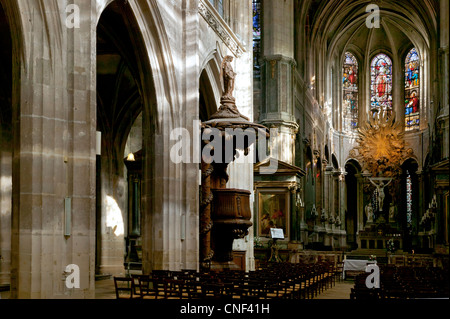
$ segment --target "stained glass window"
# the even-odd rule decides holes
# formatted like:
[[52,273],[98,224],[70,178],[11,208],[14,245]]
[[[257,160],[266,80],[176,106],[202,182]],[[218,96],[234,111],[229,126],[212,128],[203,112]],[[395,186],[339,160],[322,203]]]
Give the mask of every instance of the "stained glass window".
[[223,0],[210,0],[210,2],[215,8],[217,10],[221,17],[225,16],[224,15]]
[[420,99],[419,93],[420,75],[419,71],[420,65],[420,61],[418,53],[415,48],[412,48],[407,55],[405,61],[405,130],[408,131],[420,128],[419,127],[420,121],[419,111],[420,111]]
[[379,112],[387,112],[389,116],[392,111],[392,61],[386,54],[380,53],[374,57],[371,63],[371,110],[376,110]]
[[412,182],[411,177],[409,171],[407,171],[406,184],[406,209],[407,227],[410,231],[411,230],[412,224]]
[[343,126],[346,131],[356,130],[358,126],[358,63],[355,57],[350,53],[346,51],[343,67]]
[[261,4],[260,0],[252,0],[253,12],[253,45],[254,67],[254,76],[259,78],[260,74],[260,67],[259,60],[261,56]]

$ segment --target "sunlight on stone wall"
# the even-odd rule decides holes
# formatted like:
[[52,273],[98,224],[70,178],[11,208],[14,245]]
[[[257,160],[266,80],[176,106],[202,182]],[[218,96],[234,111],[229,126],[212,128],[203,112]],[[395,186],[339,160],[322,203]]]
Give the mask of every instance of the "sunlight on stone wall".
[[106,226],[112,228],[115,235],[115,236],[119,236],[124,235],[124,225],[123,220],[122,213],[115,199],[110,196],[106,196],[105,202],[106,212]]
[[11,210],[11,197],[10,197],[12,190],[12,177],[10,176],[1,176],[0,179],[0,190],[2,195],[0,198],[1,199],[0,206],[1,208],[0,213],[3,217],[11,213],[10,208]]

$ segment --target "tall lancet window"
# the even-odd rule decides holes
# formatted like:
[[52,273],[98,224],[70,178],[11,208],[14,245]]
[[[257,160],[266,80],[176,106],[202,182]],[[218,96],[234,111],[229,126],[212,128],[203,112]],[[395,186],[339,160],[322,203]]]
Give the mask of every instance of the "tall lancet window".
[[392,111],[392,61],[386,54],[380,53],[373,58],[371,64],[371,111],[386,112],[390,115]]
[[412,225],[412,180],[409,171],[407,171],[406,184],[406,211],[407,227],[410,232]]
[[412,48],[407,55],[405,61],[405,130],[410,131],[419,128],[420,122],[420,118],[419,114],[420,108],[420,98],[419,94],[420,74],[420,61],[418,53],[415,48]]
[[357,130],[358,124],[358,63],[355,57],[350,52],[346,52],[344,57],[343,72],[343,126],[344,130],[349,131]]
[[253,45],[254,67],[254,76],[258,78],[260,77],[260,67],[259,60],[261,57],[261,0],[252,0],[253,14]]

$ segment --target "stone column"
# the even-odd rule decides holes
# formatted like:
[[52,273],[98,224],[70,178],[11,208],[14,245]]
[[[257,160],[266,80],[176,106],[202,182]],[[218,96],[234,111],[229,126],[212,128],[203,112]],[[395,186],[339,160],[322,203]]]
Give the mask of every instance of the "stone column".
[[347,189],[345,179],[345,175],[348,173],[343,170],[342,169],[338,178],[339,182],[338,184],[340,189],[335,191],[339,192],[339,215],[341,219],[341,240],[340,244],[342,248],[348,247],[347,246],[347,241],[346,222],[347,196]]
[[363,188],[364,186],[364,178],[358,174],[356,175],[357,179],[358,186],[357,188],[358,192],[357,196],[358,224],[358,232],[362,230],[364,230],[364,206],[363,208],[364,200],[363,196],[364,194]]
[[[23,50],[20,54],[20,112],[15,128],[17,134],[14,145],[13,170],[18,178],[13,183],[12,240],[11,298],[93,298],[95,294],[94,274],[95,270],[95,229],[96,107],[95,76],[96,72],[95,45],[96,10],[94,2],[77,0],[71,2],[77,5],[83,18],[79,28],[68,28],[61,19],[69,2],[63,1],[49,1],[42,4],[36,1],[21,1],[17,4],[23,32]],[[79,266],[80,288],[66,286],[66,267],[69,263]],[[65,237],[65,198],[70,198],[69,234]]]
[[262,95],[262,108],[260,116],[260,122],[267,127],[277,127],[279,130],[279,135],[275,138],[274,145],[270,146],[277,149],[272,154],[273,157],[293,165],[295,161],[295,135],[298,129],[298,125],[295,121],[294,112],[294,87],[293,82],[296,63],[294,59],[294,36],[293,32],[294,24],[294,0],[279,1],[263,0],[263,23],[265,27],[263,29],[263,57],[261,63]]
[[[448,13],[449,9],[449,5],[448,1],[440,1],[440,29],[439,50],[438,52],[440,73],[438,77],[440,87],[441,105],[442,109],[441,113],[438,117],[439,124],[443,135],[442,152],[441,158],[449,158],[449,152],[449,117],[449,69],[450,65],[449,52],[450,41],[449,30],[449,18]],[[436,108],[436,103],[434,105]]]
[[11,245],[11,229],[12,181],[12,137],[10,132],[6,132],[3,127],[0,127],[0,213],[0,284],[10,284]]
[[326,160],[324,160],[322,165],[325,165],[324,182],[324,198],[323,196],[324,203],[324,207],[327,211],[329,217],[331,213],[336,213],[334,212],[333,203],[334,198],[333,195],[333,167],[328,165],[326,164],[328,164]]
[[[149,1],[128,1],[135,12],[145,12],[144,16],[139,16],[138,22],[142,23],[143,32],[148,32],[151,43],[147,43],[151,61],[152,77],[155,87],[154,97],[150,97],[150,105],[144,112],[144,123],[153,123],[154,127],[144,126],[143,145],[149,154],[143,164],[143,203],[142,229],[143,251],[143,272],[148,273],[154,269],[178,270],[182,268],[191,269],[199,268],[199,157],[193,143],[200,141],[199,110],[199,79],[200,69],[198,56],[199,52],[199,24],[198,1],[182,1],[182,5],[173,6],[164,1],[156,1],[157,9]],[[171,157],[171,150],[180,140],[170,140],[171,132],[181,128],[186,130],[191,138],[184,141],[184,147],[189,147],[189,162],[175,163]],[[157,113],[157,123],[153,112]]]
[[297,242],[299,239],[298,233],[299,231],[299,218],[297,208],[297,186],[291,186],[290,188],[289,186],[290,194],[290,201],[291,205],[290,206],[291,210],[290,215],[291,213],[291,220],[290,225],[291,223],[290,232],[291,232],[290,237],[290,241],[293,242]]

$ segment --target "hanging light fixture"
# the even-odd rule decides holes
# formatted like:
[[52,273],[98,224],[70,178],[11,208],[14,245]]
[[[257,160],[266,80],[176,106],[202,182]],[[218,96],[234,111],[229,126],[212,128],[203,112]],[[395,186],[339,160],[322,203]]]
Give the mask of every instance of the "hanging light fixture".
[[135,161],[135,157],[133,153],[131,152],[130,152],[127,157],[127,161],[133,162]]

